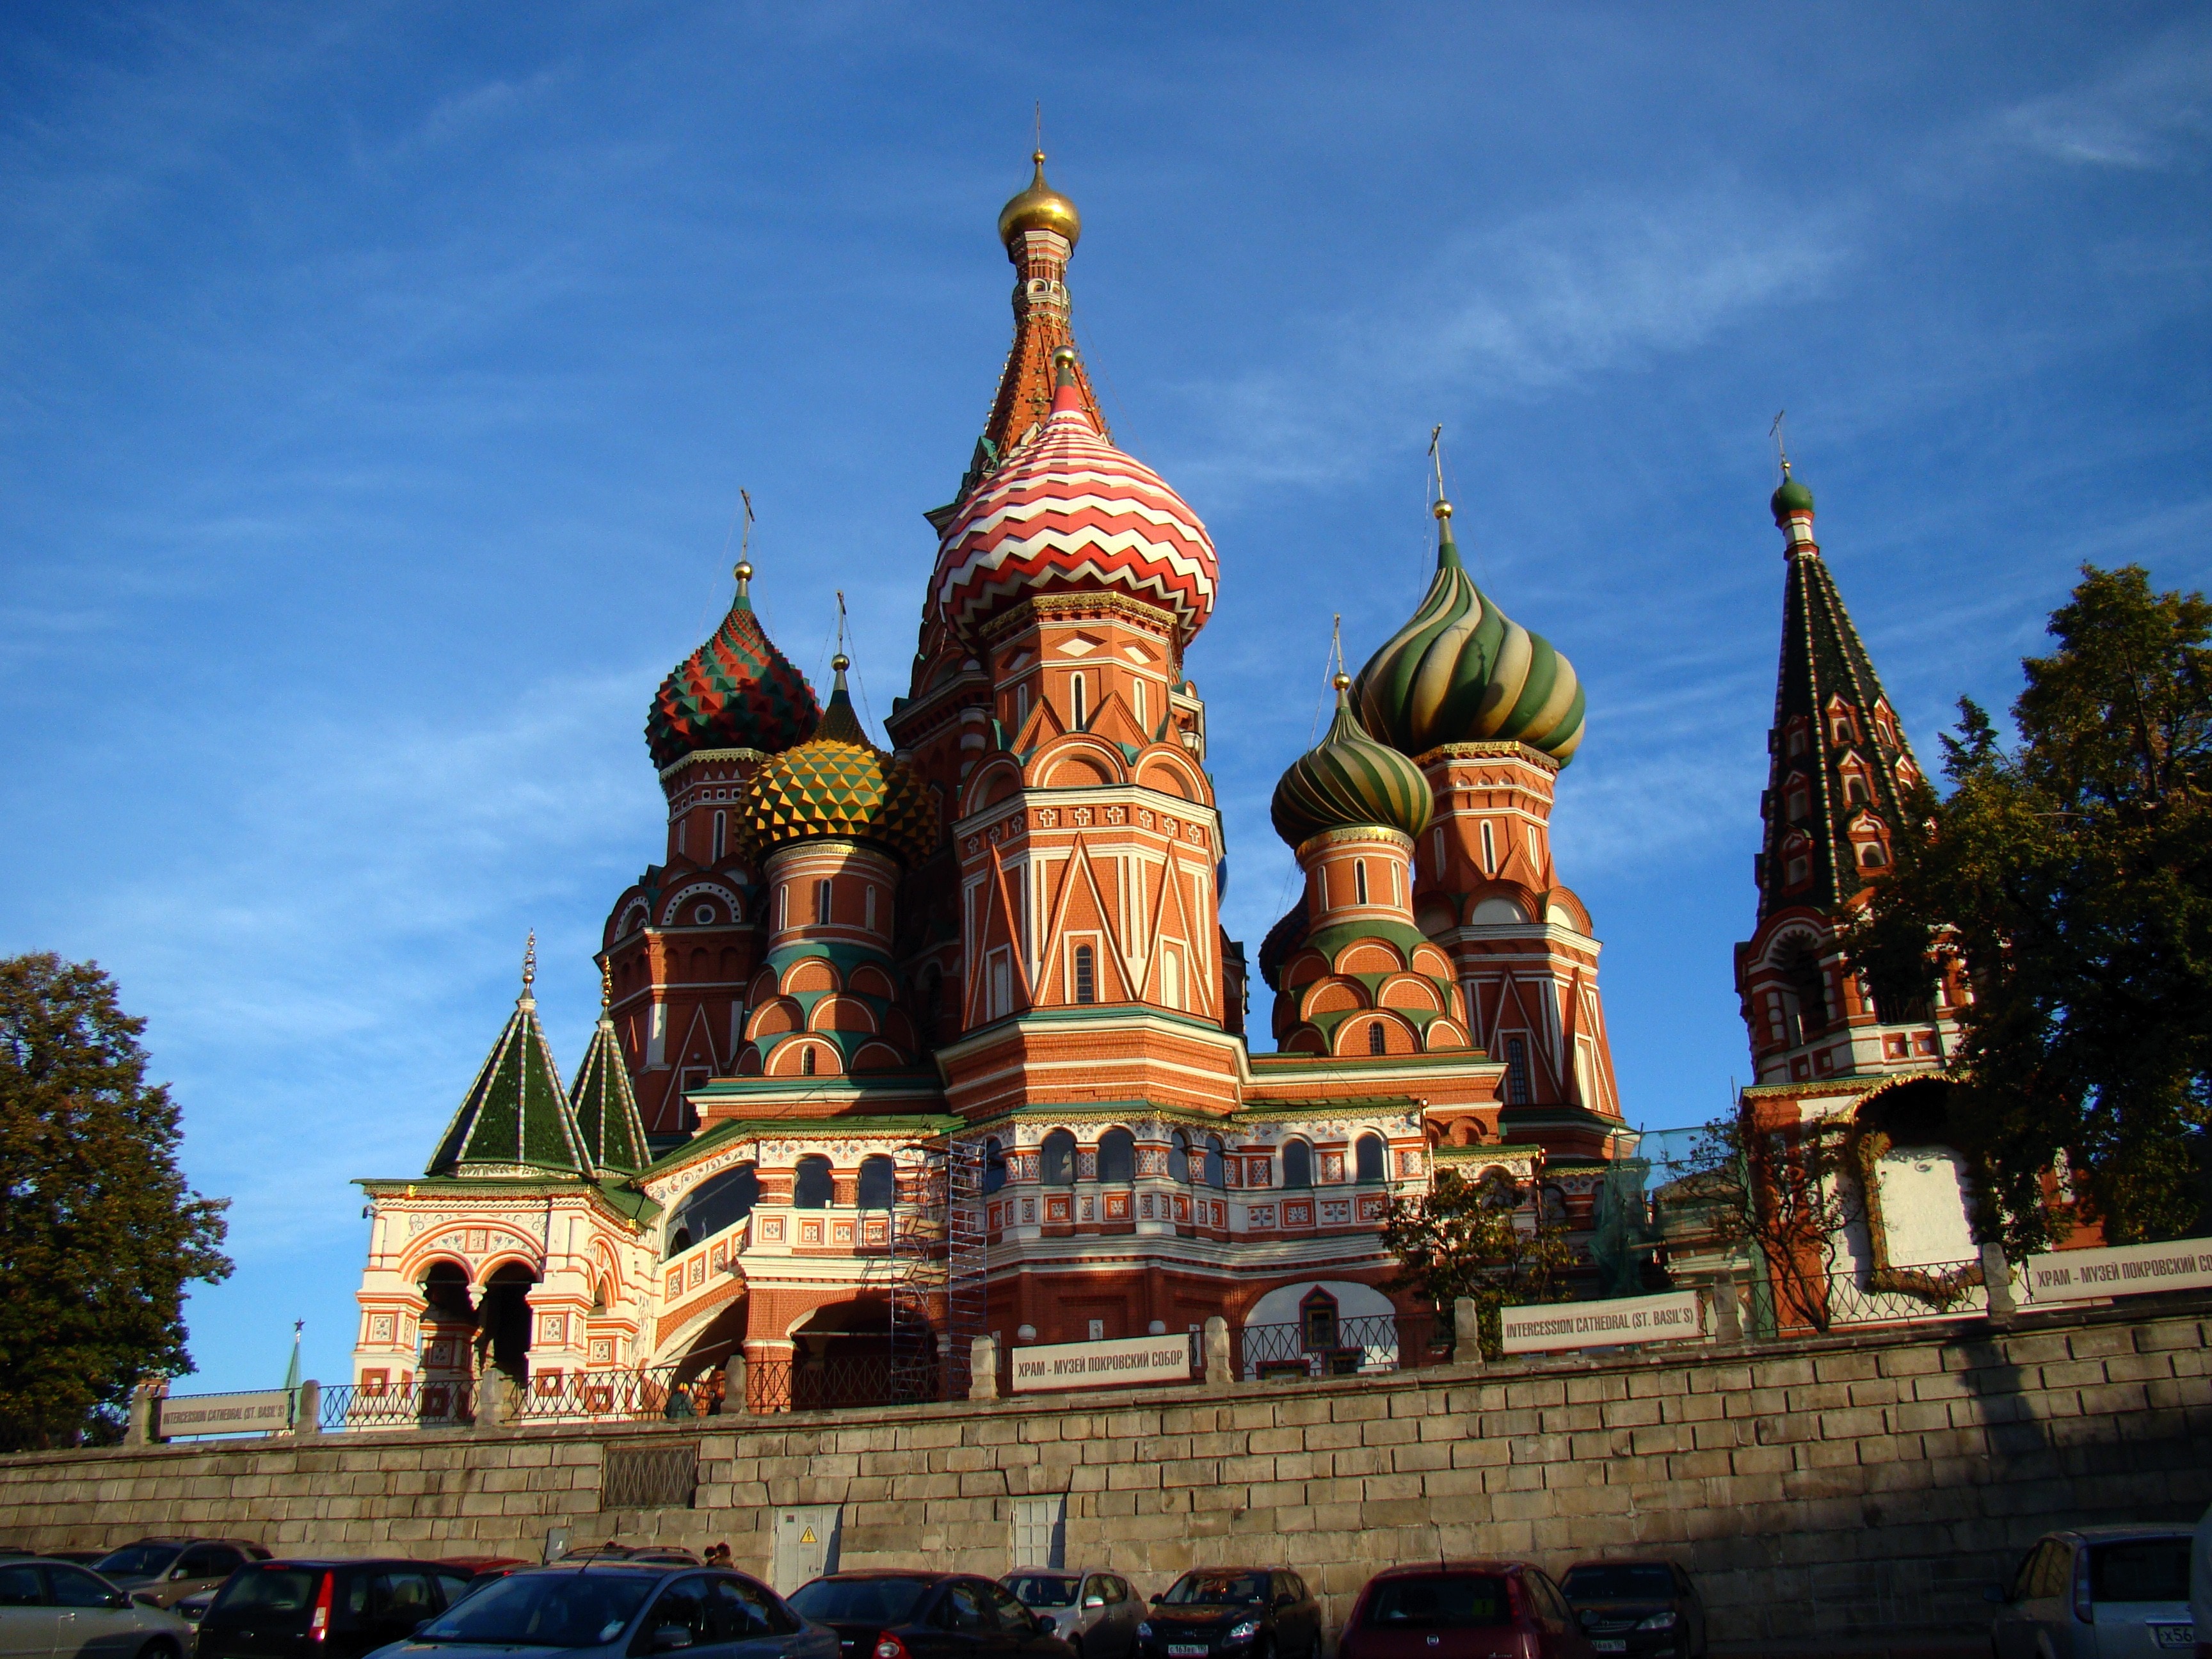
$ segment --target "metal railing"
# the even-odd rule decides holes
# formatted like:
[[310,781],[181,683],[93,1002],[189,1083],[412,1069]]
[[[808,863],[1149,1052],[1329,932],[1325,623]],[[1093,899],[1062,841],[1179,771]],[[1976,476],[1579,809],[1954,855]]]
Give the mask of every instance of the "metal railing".
[[886,1356],[877,1357],[748,1360],[744,1369],[747,1411],[758,1415],[926,1402],[938,1398],[934,1364],[922,1374],[914,1374]]
[[1770,1263],[1764,1279],[1753,1281],[1751,1315],[1755,1334],[1763,1336],[1954,1319],[1985,1314],[1988,1304],[1978,1258],[1877,1272],[1868,1266],[1851,1264],[1831,1269]]
[[1425,1315],[1356,1316],[1276,1324],[1248,1325],[1232,1331],[1232,1375],[1247,1379],[1369,1374],[1413,1368],[1437,1362],[1429,1347],[1434,1322]]
[[714,1396],[714,1383],[708,1374],[679,1380],[679,1366],[670,1365],[642,1369],[537,1373],[516,1394],[511,1411],[516,1421],[624,1422],[655,1420],[712,1414],[717,1402]]
[[413,1379],[403,1383],[380,1382],[325,1385],[320,1390],[319,1428],[325,1432],[415,1430],[462,1427],[474,1423],[475,1385],[471,1380],[426,1381]]

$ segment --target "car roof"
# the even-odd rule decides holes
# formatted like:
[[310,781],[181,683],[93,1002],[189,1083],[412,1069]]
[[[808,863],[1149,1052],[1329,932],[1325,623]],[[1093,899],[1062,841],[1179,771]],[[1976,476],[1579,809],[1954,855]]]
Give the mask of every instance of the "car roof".
[[1587,1559],[1575,1562],[1567,1571],[1571,1571],[1584,1567],[1658,1567],[1673,1568],[1676,1564],[1669,1559],[1658,1557],[1607,1557]]
[[314,1556],[311,1557],[283,1556],[252,1564],[258,1568],[272,1570],[284,1568],[330,1568],[378,1565],[434,1567],[442,1564],[420,1558],[382,1555],[356,1557]]
[[1437,1574],[1468,1573],[1500,1574],[1523,1571],[1528,1564],[1517,1561],[1490,1559],[1451,1559],[1401,1565],[1384,1569],[1373,1576],[1375,1579],[1395,1578]]
[[2194,1528],[2191,1522],[2112,1524],[2073,1528],[2046,1534],[2045,1537],[2069,1537],[2089,1542],[2172,1538],[2192,1538]]

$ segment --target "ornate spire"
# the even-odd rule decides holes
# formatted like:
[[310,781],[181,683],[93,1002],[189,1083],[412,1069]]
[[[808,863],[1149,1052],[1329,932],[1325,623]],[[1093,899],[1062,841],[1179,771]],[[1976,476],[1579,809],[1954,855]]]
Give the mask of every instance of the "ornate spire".
[[1451,529],[1452,505],[1439,499],[1431,508],[1439,527],[1436,575],[1413,617],[1370,658],[1356,681],[1355,701],[1368,732],[1413,757],[1448,743],[1519,741],[1565,764],[1578,746],[1584,730],[1584,697],[1571,665],[1544,639],[1509,619],[1482,593],[1462,564]]
[[[1030,185],[1010,199],[1000,216],[999,232],[1018,275],[1012,294],[1014,337],[985,425],[953,500],[926,515],[940,533],[979,482],[1040,428],[1053,409],[1058,377],[1054,354],[1073,344],[1066,269],[1080,231],[1080,217],[1072,202],[1044,182],[1042,149],[1034,155],[1035,174]],[[1103,439],[1109,430],[1079,360],[1072,367],[1081,402],[1093,430]]]
[[611,961],[602,958],[602,1006],[599,1019],[568,1095],[570,1110],[590,1164],[594,1170],[623,1174],[638,1174],[653,1159],[611,1014]]
[[548,1042],[538,1019],[532,988],[535,973],[534,932],[526,950],[522,989],[514,1012],[477,1074],[425,1170],[426,1175],[543,1179],[547,1176],[589,1178],[592,1170],[569,1108]]
[[1784,627],[1765,813],[1766,830],[1759,864],[1760,920],[1781,908],[1802,905],[1833,913],[1888,866],[1888,833],[1902,818],[1904,796],[1921,775],[1871,660],[1813,536],[1813,496],[1784,465],[1784,478],[1770,504],[1787,538]]

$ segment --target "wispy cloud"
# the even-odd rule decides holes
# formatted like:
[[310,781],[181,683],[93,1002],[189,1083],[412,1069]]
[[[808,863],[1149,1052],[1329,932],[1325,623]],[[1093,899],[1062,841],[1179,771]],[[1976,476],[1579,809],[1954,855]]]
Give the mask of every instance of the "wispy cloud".
[[2212,138],[2212,31],[2199,21],[2169,33],[2134,53],[2110,72],[2088,84],[2023,103],[2001,114],[2000,126],[2014,142],[2065,162],[2109,167],[2155,170],[2198,161],[2206,139]]

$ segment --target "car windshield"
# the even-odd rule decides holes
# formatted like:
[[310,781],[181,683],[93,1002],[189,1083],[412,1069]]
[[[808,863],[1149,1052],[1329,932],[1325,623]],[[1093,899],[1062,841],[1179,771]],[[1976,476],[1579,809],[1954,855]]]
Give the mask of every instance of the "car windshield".
[[933,1581],[926,1577],[886,1577],[862,1578],[824,1578],[813,1581],[787,1598],[788,1606],[805,1618],[824,1623],[870,1623],[887,1626],[906,1623]]
[[113,1551],[97,1562],[95,1569],[108,1577],[124,1578],[155,1577],[167,1571],[181,1553],[181,1545],[133,1544]]
[[662,1580],[659,1575],[623,1571],[602,1573],[552,1571],[511,1576],[489,1583],[416,1632],[415,1640],[565,1648],[602,1645],[617,1638]]
[[1510,1623],[1510,1605],[1505,1580],[1494,1575],[1440,1574],[1383,1579],[1374,1584],[1365,1622],[1372,1627],[1403,1629],[1457,1629],[1498,1626]]
[[1004,1580],[1006,1587],[1026,1607],[1059,1607],[1073,1604],[1078,1597],[1081,1582],[1079,1577],[1050,1574],[1023,1574]]
[[1180,1578],[1163,1599],[1168,1604],[1264,1603],[1267,1598],[1267,1577],[1261,1573],[1193,1572]]
[[1561,1583],[1561,1589],[1570,1601],[1670,1600],[1678,1593],[1670,1571],[1663,1565],[1587,1565],[1573,1568]]
[[234,1574],[219,1590],[207,1616],[217,1628],[246,1617],[305,1626],[323,1574],[319,1570],[304,1567],[265,1565]]
[[2179,1602],[2190,1600],[2189,1538],[2181,1536],[2101,1543],[2092,1547],[2090,1558],[2091,1594],[2094,1602]]

